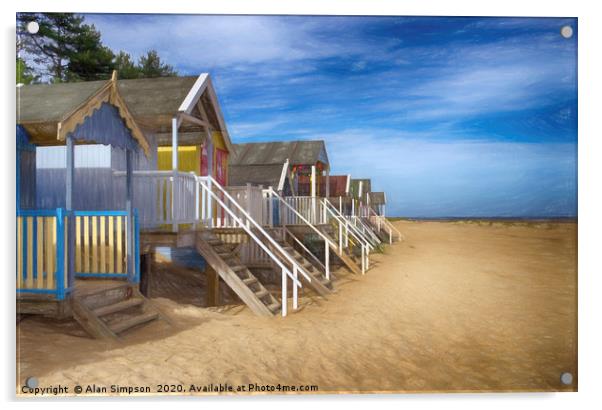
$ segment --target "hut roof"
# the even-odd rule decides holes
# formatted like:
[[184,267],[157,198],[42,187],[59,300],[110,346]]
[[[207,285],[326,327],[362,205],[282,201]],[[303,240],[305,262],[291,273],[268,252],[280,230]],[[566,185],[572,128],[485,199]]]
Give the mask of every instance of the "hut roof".
[[[119,124],[119,119],[124,122],[129,132],[120,135],[119,139],[129,136],[135,139],[147,155],[149,154],[149,143],[133,117],[116,84],[116,73],[111,80],[80,83],[40,84],[17,87],[17,124],[23,126],[31,138],[31,142],[37,145],[55,145],[64,143],[67,135],[82,130],[81,126],[88,127],[86,131],[89,135],[79,135],[77,139],[91,142],[97,137],[91,138],[92,131],[99,131],[98,127],[107,127],[118,134]],[[85,121],[90,118],[92,122]],[[117,123],[111,121],[117,119]]]
[[[47,84],[35,84],[22,86],[17,89],[19,102],[18,103],[18,123],[55,121],[59,121],[101,89],[107,81],[99,81]],[[131,113],[136,117],[142,117],[164,115],[171,117],[177,113],[178,109],[197,79],[196,75],[186,77],[174,77],[122,80],[117,81],[118,88]]]
[[59,122],[99,91],[108,81],[94,81],[92,82],[64,83],[54,84],[37,84],[21,86],[17,88],[17,124],[32,122]]
[[280,181],[284,164],[259,165],[229,165],[229,186],[242,186],[248,183],[255,185],[262,185],[265,187],[271,186],[275,189],[279,188]]
[[385,194],[384,192],[370,192],[369,194],[370,204],[375,205],[381,205],[386,203],[386,199]]
[[198,78],[197,76],[185,76],[183,77],[167,77],[125,80],[119,80],[118,85],[119,89],[123,96],[126,103],[135,117],[140,117],[159,116],[166,115],[172,117],[178,112],[180,106]]
[[350,190],[353,195],[353,196],[357,198],[359,193],[359,183],[362,182],[362,197],[365,197],[365,194],[371,192],[371,180],[369,179],[351,179],[350,184]]
[[320,140],[313,140],[311,141],[262,142],[254,143],[234,144],[233,154],[230,159],[231,165],[272,165],[279,164],[280,166],[288,159],[291,166],[298,165],[313,165],[320,162],[328,166],[328,159],[324,141]]
[[[165,134],[167,139],[171,139],[171,121],[174,116],[183,111],[200,117],[199,109],[195,103],[200,102],[213,129],[221,131],[228,146],[232,145],[208,74],[202,74],[198,76],[169,77],[121,80],[116,81],[119,93],[137,124],[144,130],[150,131],[158,135]],[[50,136],[57,133],[55,125],[100,91],[107,81],[91,81],[87,82],[25,85],[17,88],[17,124],[47,124],[44,132]],[[204,137],[199,125],[183,122],[179,131],[181,135],[192,134],[198,139]]]

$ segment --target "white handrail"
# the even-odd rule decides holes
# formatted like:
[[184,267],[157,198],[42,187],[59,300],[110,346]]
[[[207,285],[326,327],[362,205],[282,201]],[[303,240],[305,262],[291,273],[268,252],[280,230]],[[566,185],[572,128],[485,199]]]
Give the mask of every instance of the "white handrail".
[[360,217],[352,217],[354,224],[362,234],[371,239],[372,242],[376,245],[380,244],[381,242],[380,238],[378,238],[371,228],[368,226],[366,224]]
[[[369,255],[371,247],[369,243],[364,240],[360,239],[353,231],[353,229],[349,230],[349,223],[346,219],[345,222],[347,238],[348,240],[349,232],[356,239],[358,243],[361,247],[361,268],[362,274],[364,274],[369,265]],[[340,247],[342,247],[342,234],[343,230],[342,228],[343,224],[341,221],[333,212],[329,207],[325,206],[326,211],[332,215],[335,220],[339,223],[339,239]]]
[[288,234],[305,252],[307,254],[322,267],[325,272],[326,268],[324,264],[304,245],[302,241],[301,241],[285,226],[282,228],[284,232],[284,235]]
[[243,222],[242,220],[235,215],[215,193],[210,191],[207,185],[203,181],[199,181],[199,182],[203,189],[209,193],[218,203],[238,224],[264,251],[270,255],[274,261],[287,275],[291,277],[298,286],[302,286],[302,285],[285,266],[261,241]]
[[[260,226],[234,199],[217,181],[210,176],[197,177],[197,178],[201,184],[203,180],[211,181],[226,197],[258,231],[295,267],[297,268],[306,279],[311,282],[311,277],[299,263],[293,258]],[[203,184],[203,187],[217,200],[221,207],[225,209],[233,219],[241,225],[245,231],[251,235],[253,235],[251,230],[224,204],[214,192],[210,191],[208,187]],[[261,241],[257,240],[258,243],[271,257],[272,255]],[[280,262],[276,259],[274,254],[273,258],[280,266]]]
[[398,239],[401,240],[403,239],[403,235],[391,222],[387,220],[385,216],[379,215],[372,208],[368,206],[368,212],[374,214],[374,216],[380,219],[389,229],[393,229],[397,234],[398,235]]
[[287,207],[315,232],[326,242],[330,244],[334,247],[338,246],[333,242],[322,232],[318,229],[293,207],[289,204],[278,194],[270,186],[267,190],[270,194],[270,195],[274,196],[282,203]]
[[355,239],[363,245],[365,245],[371,250],[375,249],[370,243],[359,231],[353,224],[349,224],[346,218],[342,216],[338,210],[324,197],[323,202],[328,212],[340,223],[342,223],[341,220],[345,221],[347,227],[352,228],[348,231],[355,237]]

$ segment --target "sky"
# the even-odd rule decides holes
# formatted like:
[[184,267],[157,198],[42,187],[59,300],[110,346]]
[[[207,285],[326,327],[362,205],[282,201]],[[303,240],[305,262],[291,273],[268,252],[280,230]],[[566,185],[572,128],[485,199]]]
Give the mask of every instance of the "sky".
[[[124,50],[136,57],[153,48],[183,76],[210,72],[233,143],[280,140],[321,139],[326,142],[332,173],[372,179],[372,190],[387,192],[387,214],[392,216],[425,217],[540,217],[577,216],[577,19],[568,18],[331,17],[301,16],[103,15],[86,15],[86,21],[100,29],[103,42],[114,50]],[[569,25],[574,31],[571,38],[561,36],[561,27]]]

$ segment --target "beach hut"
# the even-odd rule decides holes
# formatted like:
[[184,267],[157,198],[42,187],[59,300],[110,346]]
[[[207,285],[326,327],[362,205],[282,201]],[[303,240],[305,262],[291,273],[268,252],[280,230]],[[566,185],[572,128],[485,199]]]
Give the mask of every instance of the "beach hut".
[[[136,156],[148,158],[151,154],[151,147],[148,140],[134,119],[123,99],[114,73],[111,80],[85,83],[17,86],[17,93],[17,270],[16,274],[17,310],[18,314],[40,314],[57,317],[73,317],[91,334],[98,337],[114,337],[138,325],[149,322],[162,316],[154,306],[137,291],[140,275],[138,259],[139,251],[139,225],[133,203],[133,168]],[[122,208],[93,209],[87,208],[86,190],[78,191],[75,182],[76,149],[87,144],[101,144],[122,151],[125,164],[125,186]],[[59,207],[39,207],[52,202],[42,197],[45,188],[36,175],[37,152],[40,147],[62,146],[64,170],[61,188],[51,194],[53,198],[62,197]],[[90,177],[89,183],[94,184],[96,179]]]
[[386,196],[384,192],[369,192],[367,200],[368,198],[367,204],[375,211],[377,215],[382,216],[386,216]]
[[319,192],[321,181],[326,181],[330,171],[330,166],[324,141],[317,140],[309,141],[281,141],[237,144],[235,154],[231,160],[231,166],[260,166],[275,165],[282,166],[288,161],[292,191],[299,196],[328,196],[329,185],[327,181],[324,185],[324,192]]
[[[345,219],[336,206],[332,205],[331,183],[337,196],[348,197],[350,176],[330,176],[330,165],[325,143],[318,141],[286,141],[237,144],[230,162],[230,172],[239,174],[238,183],[257,183],[254,173],[271,173],[271,180],[263,177],[260,185],[268,184],[267,189],[263,189],[263,203],[262,224],[273,228],[280,227],[282,237],[286,238],[316,262],[316,258],[322,261],[316,264],[328,276],[329,255],[331,251],[354,273],[365,273],[369,265],[369,252],[372,247]],[[280,190],[286,180],[280,178],[276,184],[278,170],[288,169],[291,190]],[[355,237],[350,241],[349,236]]]
[[230,183],[231,186],[244,186],[248,184],[255,186],[266,187],[272,187],[283,196],[290,196],[294,195],[294,186],[290,164],[288,159],[280,163],[253,163],[247,160],[243,162],[241,153],[248,149],[247,144],[234,144],[234,149],[231,161],[229,165]]
[[396,240],[401,240],[403,237],[400,231],[389,221],[385,218],[385,203],[386,197],[384,192],[372,192],[372,185],[370,179],[365,178],[361,179],[351,179],[350,186],[350,196],[352,200],[351,212],[346,217],[352,221],[357,228],[372,238],[391,243]]

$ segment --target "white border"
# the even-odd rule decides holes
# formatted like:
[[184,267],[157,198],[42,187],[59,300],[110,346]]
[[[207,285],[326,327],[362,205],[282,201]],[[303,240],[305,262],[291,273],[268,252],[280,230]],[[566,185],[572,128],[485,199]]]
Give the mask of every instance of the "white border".
[[[600,402],[598,395],[601,369],[600,365],[602,297],[600,256],[602,252],[600,213],[602,209],[599,185],[602,177],[600,147],[602,115],[599,101],[602,71],[599,41],[602,37],[602,22],[593,1],[542,1],[508,0],[493,2],[468,0],[408,1],[393,2],[383,0],[361,1],[353,0],[285,1],[271,0],[247,1],[243,0],[221,1],[174,1],[155,3],[126,2],[115,0],[91,2],[57,0],[51,1],[21,0],[17,2],[2,2],[3,41],[2,90],[8,103],[2,111],[3,137],[3,187],[8,192],[1,204],[4,233],[0,250],[4,266],[4,312],[1,316],[5,329],[3,343],[5,358],[2,375],[3,399],[13,401],[14,373],[14,291],[8,278],[14,270],[14,210],[15,168],[13,128],[15,116],[14,82],[15,74],[13,63],[15,12],[20,11],[131,12],[162,13],[278,14],[417,15],[438,15],[551,16],[579,18],[579,307],[579,393],[543,394],[478,394],[474,395],[456,394],[439,395],[365,396],[274,397],[182,399],[178,402],[196,409],[208,406],[229,406],[238,404],[253,408],[263,408],[267,405],[290,408],[304,408],[317,405],[327,407],[344,405],[396,407],[427,408],[485,408],[542,407],[553,409],[592,407]],[[148,407],[163,407],[169,397],[128,403]],[[43,404],[44,408],[71,405],[81,406],[81,401],[70,400],[71,403],[54,401]],[[107,402],[97,402],[85,406],[106,406]],[[39,406],[39,403],[26,402],[25,406]]]

